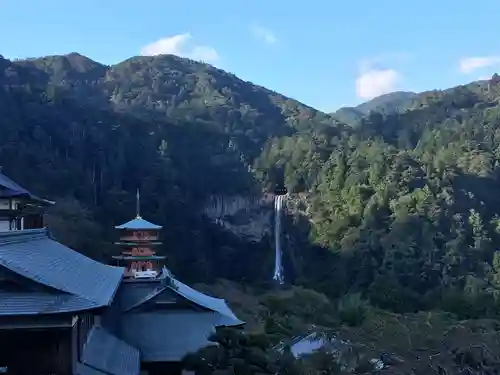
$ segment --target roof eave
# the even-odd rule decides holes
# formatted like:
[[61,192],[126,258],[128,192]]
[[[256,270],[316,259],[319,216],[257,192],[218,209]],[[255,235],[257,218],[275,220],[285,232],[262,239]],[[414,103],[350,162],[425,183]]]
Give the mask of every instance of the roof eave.
[[12,198],[28,198],[32,201],[40,203],[43,203],[47,205],[54,205],[55,203],[55,201],[51,201],[44,198],[41,198],[37,196],[30,193],[20,193],[18,194],[14,194],[9,197]]
[[115,225],[115,229],[124,230],[160,230],[164,227],[160,226],[152,227],[131,227],[120,225],[116,226]]
[[111,297],[106,306],[110,306],[113,302],[115,299],[120,286],[122,284],[124,277],[125,272],[125,268],[123,267],[116,267],[122,269],[122,271],[120,279],[116,286],[114,291],[113,292]]

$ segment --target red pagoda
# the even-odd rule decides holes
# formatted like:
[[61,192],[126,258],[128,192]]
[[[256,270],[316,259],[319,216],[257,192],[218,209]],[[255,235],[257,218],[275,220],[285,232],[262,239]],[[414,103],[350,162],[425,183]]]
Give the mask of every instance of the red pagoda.
[[160,275],[163,264],[166,257],[157,255],[153,247],[161,245],[160,234],[162,227],[143,219],[140,215],[140,198],[139,191],[137,191],[136,202],[136,217],[131,221],[115,227],[120,232],[119,239],[115,244],[121,248],[121,255],[113,256],[113,259],[117,260],[117,264],[126,268],[125,278],[140,279],[152,279],[156,278]]

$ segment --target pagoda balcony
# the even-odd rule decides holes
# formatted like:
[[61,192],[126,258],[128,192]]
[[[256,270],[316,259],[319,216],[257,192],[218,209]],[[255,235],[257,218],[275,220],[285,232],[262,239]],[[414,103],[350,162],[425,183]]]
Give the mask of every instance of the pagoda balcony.
[[121,240],[116,242],[115,241],[115,245],[122,246],[144,247],[147,245],[148,246],[157,246],[162,244],[162,242],[160,241],[133,241],[135,242],[129,241],[125,241]]
[[159,235],[143,235],[139,236],[133,235],[122,235],[121,237],[120,235],[120,240],[124,241],[141,242],[154,241],[158,241],[159,239]]
[[115,255],[117,256],[112,256],[113,259],[118,260],[128,260],[132,261],[147,260],[162,260],[166,259],[166,256],[156,255]]

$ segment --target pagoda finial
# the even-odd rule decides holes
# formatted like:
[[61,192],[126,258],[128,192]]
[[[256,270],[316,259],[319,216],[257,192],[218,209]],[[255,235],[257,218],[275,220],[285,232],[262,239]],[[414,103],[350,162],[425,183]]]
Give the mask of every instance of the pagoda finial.
[[137,189],[136,198],[136,218],[141,218],[140,213],[140,194],[139,189]]

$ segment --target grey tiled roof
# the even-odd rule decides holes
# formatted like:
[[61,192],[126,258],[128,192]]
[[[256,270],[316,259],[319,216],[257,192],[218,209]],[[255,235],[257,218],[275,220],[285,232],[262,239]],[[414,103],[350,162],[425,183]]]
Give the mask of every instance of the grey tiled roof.
[[215,332],[214,323],[218,318],[214,312],[199,312],[188,310],[180,311],[168,311],[149,313],[126,313],[122,319],[122,333],[123,339],[140,350],[143,362],[180,361],[186,354],[194,352],[201,348],[213,344],[207,340],[211,333]]
[[0,185],[6,189],[0,192],[0,197],[26,196],[34,200],[43,201],[47,203],[54,203],[38,197],[27,190],[0,172]]
[[154,230],[158,230],[162,228],[162,226],[157,225],[150,222],[141,218],[142,217],[137,217],[128,222],[121,225],[115,226],[116,229],[135,229]]
[[237,326],[245,323],[239,320],[223,299],[215,298],[202,293],[190,287],[176,279],[165,266],[160,277],[155,281],[147,283],[140,282],[123,284],[120,288],[120,304],[123,311],[129,311],[138,306],[149,301],[167,290],[173,291],[178,295],[199,306],[217,313],[216,326]]
[[6,232],[0,233],[0,265],[22,276],[59,291],[68,293],[78,298],[86,300],[95,307],[106,306],[110,304],[123,277],[124,268],[109,266],[95,261],[80,254],[50,238],[46,229],[29,230]]
[[160,283],[159,279],[158,281],[146,282],[135,282],[122,283],[119,289],[117,296],[122,311],[127,311],[132,309],[150,300],[159,294],[167,288]]
[[96,303],[68,293],[10,293],[0,292],[0,316],[28,315],[60,313],[80,311],[95,308]]
[[140,368],[140,354],[138,350],[112,335],[103,328],[99,326],[95,326],[91,331],[87,340],[84,346],[81,358],[81,362],[85,365],[90,366],[97,370],[102,371],[108,374],[117,375],[135,375],[139,374]]
[[16,183],[6,176],[4,174],[0,173],[0,186],[2,186],[8,190],[14,195],[14,194],[19,195],[31,195],[31,193],[27,190]]
[[224,299],[215,298],[202,293],[190,287],[174,278],[172,278],[172,284],[170,287],[177,293],[187,299],[207,309],[220,313],[216,325],[219,326],[236,326],[244,324],[244,322],[238,319],[236,316],[226,303]]

